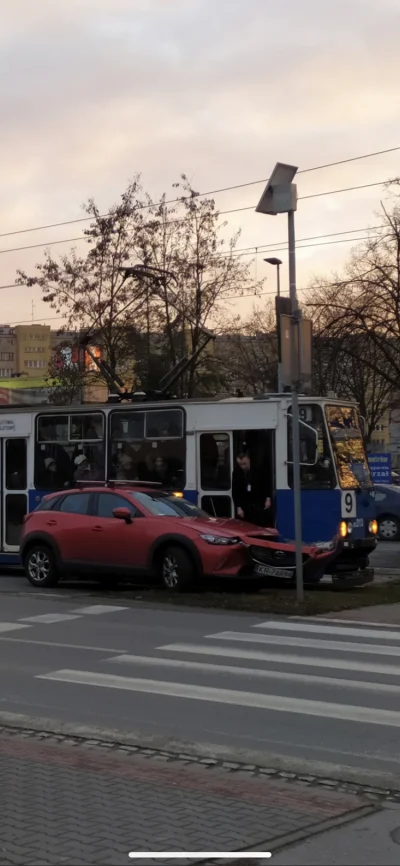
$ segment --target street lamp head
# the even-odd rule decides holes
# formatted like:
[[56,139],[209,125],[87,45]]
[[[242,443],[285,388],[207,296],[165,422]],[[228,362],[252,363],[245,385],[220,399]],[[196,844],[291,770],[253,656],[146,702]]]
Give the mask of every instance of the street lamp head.
[[279,267],[281,264],[282,266],[282,262],[279,258],[273,257],[269,257],[271,258],[265,258],[264,261],[269,264]]

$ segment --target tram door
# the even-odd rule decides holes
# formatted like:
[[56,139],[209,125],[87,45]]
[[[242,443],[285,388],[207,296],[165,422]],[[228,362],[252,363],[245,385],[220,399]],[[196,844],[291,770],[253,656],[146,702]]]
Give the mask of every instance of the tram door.
[[21,530],[24,516],[28,509],[27,472],[27,438],[3,438],[1,442],[2,470],[2,547],[3,551],[18,552]]
[[231,432],[206,432],[208,433],[197,433],[198,485],[199,494],[198,503],[200,507],[214,517],[233,517],[233,505],[231,493],[231,484],[233,465],[233,437]]

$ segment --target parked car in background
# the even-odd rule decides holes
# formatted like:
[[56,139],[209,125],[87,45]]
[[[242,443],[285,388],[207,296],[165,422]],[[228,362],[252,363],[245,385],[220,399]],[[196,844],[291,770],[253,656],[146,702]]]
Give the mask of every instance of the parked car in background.
[[393,485],[383,485],[377,484],[375,487],[376,513],[376,518],[378,522],[378,535],[381,540],[400,540],[400,488]]
[[[82,485],[82,487],[45,496],[36,510],[25,516],[21,540],[20,551],[28,580],[36,587],[55,586],[64,574],[88,574],[96,578],[103,573],[112,574],[116,582],[118,577],[159,580],[170,591],[183,591],[205,577],[243,580],[260,586],[272,579],[295,580],[295,545],[280,538],[276,529],[264,529],[240,520],[212,517],[179,495],[143,484]],[[320,580],[327,566],[339,552],[339,539],[303,546],[304,578],[311,583]]]

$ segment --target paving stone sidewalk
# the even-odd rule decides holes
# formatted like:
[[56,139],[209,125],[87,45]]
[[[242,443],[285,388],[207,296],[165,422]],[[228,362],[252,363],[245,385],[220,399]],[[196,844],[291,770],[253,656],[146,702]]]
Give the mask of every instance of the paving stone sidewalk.
[[123,753],[85,744],[67,738],[63,740],[31,738],[2,730],[0,738],[0,866],[16,865],[79,864],[120,864],[152,862],[128,859],[128,853],[133,850],[146,851],[238,851],[257,846],[259,850],[268,850],[268,843],[300,830],[312,833],[326,821],[357,813],[363,803],[359,797],[334,791],[303,787],[265,777],[253,777],[244,771],[233,773],[211,764],[192,764],[171,760],[161,754],[147,756],[130,751]]

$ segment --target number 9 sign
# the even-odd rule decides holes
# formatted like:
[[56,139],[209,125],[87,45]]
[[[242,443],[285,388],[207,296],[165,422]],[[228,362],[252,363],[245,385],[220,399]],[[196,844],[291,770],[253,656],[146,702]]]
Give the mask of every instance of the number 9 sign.
[[341,514],[342,518],[356,518],[356,496],[355,491],[343,491],[341,495]]

